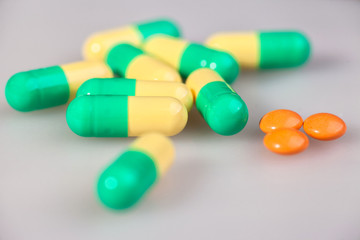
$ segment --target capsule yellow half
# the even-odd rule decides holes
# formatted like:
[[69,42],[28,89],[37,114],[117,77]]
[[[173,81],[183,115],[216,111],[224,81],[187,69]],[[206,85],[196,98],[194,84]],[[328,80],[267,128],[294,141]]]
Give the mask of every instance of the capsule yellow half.
[[157,168],[157,172],[161,178],[168,170],[172,164],[175,157],[175,148],[171,140],[163,135],[158,133],[147,133],[138,138],[129,148],[129,150],[136,151],[140,151],[144,152],[149,155],[153,159],[155,164]]
[[183,130],[187,122],[187,118],[188,116],[186,108],[176,99],[169,97],[129,97],[128,102],[128,132],[129,136],[138,136],[144,133],[151,131],[157,131],[162,133],[168,136],[172,136],[177,134]]
[[182,82],[180,75],[171,67],[160,61],[149,56],[143,54],[134,58],[134,59],[128,66],[126,72],[126,78],[147,79],[151,80],[155,80],[175,82]]
[[245,33],[233,35],[223,34],[216,34],[210,37],[206,42],[207,45],[213,48],[228,52],[232,55],[243,68],[247,68],[252,69],[258,67],[260,60],[260,44],[258,36],[255,32],[251,32],[247,33],[243,32]]

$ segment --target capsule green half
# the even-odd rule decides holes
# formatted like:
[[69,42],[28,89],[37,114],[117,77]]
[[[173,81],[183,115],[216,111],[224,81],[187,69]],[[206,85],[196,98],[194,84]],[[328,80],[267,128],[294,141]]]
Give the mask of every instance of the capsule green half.
[[60,105],[66,103],[74,98],[78,88],[82,83],[91,78],[96,78],[113,77],[113,74],[110,69],[105,63],[97,61],[81,61],[67,64],[22,72],[16,74],[11,77],[7,83],[5,90],[6,98],[10,106],[19,111],[23,111],[23,112],[41,109]]
[[169,169],[172,164],[175,157],[175,149],[171,139],[158,132],[149,132],[142,135],[131,144],[124,153],[123,153],[103,171],[97,181],[97,194],[101,202],[106,206],[113,209],[125,209],[135,204]]
[[217,133],[223,135],[233,135],[241,131],[245,126],[248,120],[248,110],[246,105],[239,95],[235,92],[224,82],[218,81],[207,83],[202,89],[201,89],[197,97],[196,102],[196,106],[197,108],[211,128]]
[[46,68],[17,73],[10,78],[5,87],[5,96],[10,106],[19,111],[25,112],[35,110],[41,109],[64,104],[68,101],[70,93],[69,86],[64,72],[60,66],[55,66]]
[[145,40],[149,37],[155,34],[163,34],[175,37],[180,37],[181,34],[179,28],[175,22],[169,19],[161,19],[153,21],[149,22],[139,23],[136,26],[139,32],[141,33],[143,40]]
[[76,96],[99,95],[116,95],[135,96],[136,90],[136,79],[112,78],[102,79],[98,78],[94,78],[87,81],[80,86],[77,92]]
[[153,185],[157,178],[157,171],[156,166],[152,158],[146,153],[139,151],[134,151],[128,150],[115,160],[101,175],[97,184],[97,193],[102,203],[108,207],[114,209],[124,209],[130,207],[140,199],[149,188]]
[[310,44],[307,38],[302,34],[298,32],[259,32],[260,48],[260,63],[259,67],[262,69],[295,67],[302,65],[308,60],[311,50]]
[[228,136],[240,132],[245,126],[248,120],[248,110],[246,104],[236,92],[223,80],[219,74],[212,70],[204,68],[195,71],[186,79],[186,84],[193,93],[196,107],[212,130],[219,134]]
[[180,65],[179,70],[182,76],[185,77],[189,76],[192,72],[200,68],[209,68],[215,71],[229,84],[235,81],[235,80],[239,74],[240,69],[234,58],[229,54],[225,52],[215,50],[204,46],[199,44],[191,43],[185,50],[180,61]]
[[66,118],[69,128],[75,133],[80,136],[87,137],[128,137],[128,96],[118,96],[114,97],[110,96],[81,96],[75,98],[69,105],[66,114]]

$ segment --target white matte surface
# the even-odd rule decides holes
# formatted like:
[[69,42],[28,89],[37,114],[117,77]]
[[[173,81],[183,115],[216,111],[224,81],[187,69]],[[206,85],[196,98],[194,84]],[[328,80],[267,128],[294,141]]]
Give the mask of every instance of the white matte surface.
[[[303,1],[299,0],[265,1],[242,1],[238,0],[204,1],[185,0],[127,1],[105,0],[100,1],[1,0],[0,5],[0,215],[0,240],[37,239],[158,239],[176,239],[319,240],[360,240],[360,96],[360,2],[348,0],[338,1]],[[85,38],[94,32],[160,16],[170,16],[180,23],[186,38],[200,42],[214,32],[228,30],[277,29],[300,29],[307,33],[313,44],[313,57],[307,66],[296,69],[243,73],[233,86],[248,104],[250,115],[249,123],[244,131],[232,137],[219,136],[212,132],[196,111],[192,111],[187,128],[174,139],[177,152],[175,163],[171,170],[137,206],[127,212],[112,212],[102,207],[95,198],[94,185],[99,172],[122,151],[133,139],[107,139],[83,138],[75,135],[68,129],[65,119],[66,106],[28,113],[17,112],[9,107],[4,96],[4,87],[9,77],[16,72],[81,60],[80,48]],[[310,141],[309,149],[301,154],[289,157],[279,156],[267,151],[262,144],[263,133],[258,128],[259,119],[267,112],[279,108],[293,109],[305,118],[313,113],[330,112],[342,117],[348,125],[348,131],[343,138],[330,142]]]

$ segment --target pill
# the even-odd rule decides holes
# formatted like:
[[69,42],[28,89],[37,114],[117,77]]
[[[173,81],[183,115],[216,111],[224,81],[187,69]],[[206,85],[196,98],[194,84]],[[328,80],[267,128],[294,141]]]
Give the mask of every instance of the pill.
[[66,119],[69,127],[72,131],[80,136],[87,137],[118,137],[139,136],[147,132],[154,131],[170,136],[177,134],[185,127],[188,118],[187,111],[183,104],[176,99],[171,97],[145,97],[123,96],[103,96],[99,95],[93,96],[81,96],[77,97],[69,104],[66,115]]
[[195,71],[186,79],[186,84],[191,91],[194,97],[194,101],[197,108],[212,130],[221,135],[232,135],[237,133],[245,127],[248,119],[248,110],[246,104],[241,98],[221,77],[221,76],[211,69],[202,68]]
[[176,70],[167,64],[153,57],[146,54],[140,49],[133,46],[129,44],[119,44],[113,48],[109,53],[106,60],[107,63],[113,71],[113,72],[121,77],[139,79],[169,81],[182,82],[181,76],[179,74]]
[[148,133],[135,140],[135,142],[102,172],[97,182],[97,193],[100,200],[105,206],[114,209],[126,209],[137,203],[149,189],[156,182],[166,173],[173,162],[175,151],[173,144],[170,139],[158,133]]
[[340,118],[335,115],[328,113],[320,113],[309,116],[304,122],[304,131],[310,136],[316,139],[321,140],[333,140],[339,138],[345,134],[347,128],[345,122]]
[[264,115],[260,121],[260,128],[264,133],[268,133],[277,129],[284,128],[289,128],[300,129],[303,123],[303,120],[300,115],[293,111],[284,109],[278,109],[280,110],[275,110],[268,113]]
[[177,99],[190,111],[193,103],[193,99],[192,95],[190,91],[185,84],[177,82],[156,81],[140,80],[120,78],[109,78],[103,79],[99,78],[95,78],[87,81],[81,85],[77,92],[76,96],[93,95],[115,95],[138,96],[165,96],[172,97]]
[[295,154],[303,151],[309,146],[309,141],[306,135],[300,131],[295,129],[289,128],[283,128],[281,129],[277,129],[273,131],[266,134],[264,138],[263,142],[266,148],[275,153],[287,155],[288,154]]
[[85,61],[81,62],[78,62],[56,66],[21,72],[14,75],[8,80],[5,90],[6,99],[10,106],[19,111],[25,112],[52,107],[64,104],[71,100],[75,97],[77,89],[82,83],[91,78],[106,78],[113,77],[113,74],[110,68],[104,63],[95,61]]
[[202,68],[209,68],[215,71],[229,84],[236,80],[240,70],[239,67],[235,59],[230,54],[212,49],[196,43],[190,43],[184,40],[164,35],[154,35],[145,41],[142,49],[167,63],[179,71],[184,78],[188,77],[193,71]]
[[164,34],[176,37],[180,37],[180,32],[178,27],[173,21],[165,19],[159,19],[151,21],[148,22],[140,23],[120,28],[96,33],[90,36],[85,42],[83,49],[83,54],[85,59],[92,60],[105,60],[106,54],[115,46],[121,43],[127,42],[137,46],[140,46],[143,41],[149,37],[154,34]]
[[206,42],[207,46],[230,53],[243,68],[253,68],[265,69],[294,67],[299,66],[305,63],[309,58],[311,49],[309,41],[305,35],[299,32],[293,31],[280,31],[276,32],[229,32],[219,33],[209,37]]

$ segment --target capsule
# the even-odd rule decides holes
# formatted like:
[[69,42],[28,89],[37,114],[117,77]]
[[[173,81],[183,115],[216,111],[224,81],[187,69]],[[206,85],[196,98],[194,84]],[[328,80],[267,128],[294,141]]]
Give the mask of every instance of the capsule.
[[98,95],[94,96],[80,96],[76,98],[69,104],[66,115],[67,122],[69,127],[72,131],[80,136],[87,137],[123,137],[138,136],[151,131],[155,131],[163,134],[169,136],[175,135],[183,130],[187,122],[187,111],[183,104],[176,99],[171,97],[144,97],[122,96],[107,96]]
[[77,92],[76,96],[93,95],[115,95],[138,96],[165,96],[172,97],[177,99],[190,111],[193,103],[193,99],[192,95],[190,91],[185,84],[176,82],[154,81],[140,80],[120,78],[109,78],[105,79],[95,78],[87,81],[81,85]]
[[239,67],[235,60],[230,54],[212,49],[196,43],[190,43],[184,40],[164,35],[155,35],[145,41],[143,48],[144,50],[167,63],[179,71],[184,78],[188,77],[192,72],[200,68],[209,68],[215,71],[229,84],[236,80],[240,70]]
[[146,54],[141,50],[129,44],[119,44],[110,51],[107,57],[106,61],[115,74],[119,75],[121,77],[139,79],[156,80],[167,81],[182,82],[181,76],[179,74],[176,70],[167,64],[162,62],[161,61]]
[[171,140],[163,135],[158,133],[147,133],[139,138],[109,166],[101,174],[97,182],[97,193],[100,200],[104,205],[110,208],[119,210],[128,208],[132,206],[142,198],[142,197],[154,183],[164,175],[172,164],[175,156],[175,149]]
[[262,69],[297,67],[303,64],[309,59],[311,49],[309,41],[303,33],[292,31],[282,31],[280,32],[229,32],[219,33],[209,37],[206,42],[206,45],[213,48],[230,53],[243,68]]
[[154,34],[159,34],[159,33],[176,37],[180,37],[180,33],[179,29],[175,23],[169,20],[165,19],[160,19],[151,21],[132,25],[121,28],[106,31],[93,34],[86,41],[83,47],[83,54],[85,59],[92,60],[105,60],[107,53],[115,46],[121,43],[127,42],[132,44],[138,46],[146,39]]
[[193,94],[196,107],[204,118],[212,130],[221,135],[232,135],[237,133],[245,127],[248,119],[248,110],[246,104],[236,92],[214,71],[210,69],[199,69],[192,73],[187,79],[186,84]]
[[106,78],[113,77],[113,74],[110,68],[102,62],[83,61],[62,65],[27,71],[18,73],[12,76],[8,81],[6,85],[5,92],[6,98],[10,106],[19,111],[25,112],[52,107],[64,104],[72,100],[75,96],[77,90],[82,83],[91,78]]

